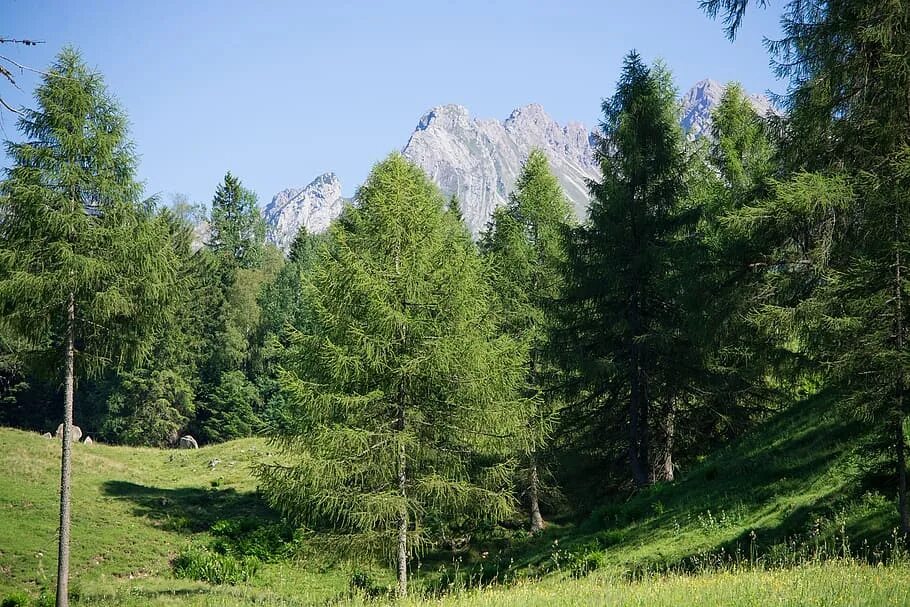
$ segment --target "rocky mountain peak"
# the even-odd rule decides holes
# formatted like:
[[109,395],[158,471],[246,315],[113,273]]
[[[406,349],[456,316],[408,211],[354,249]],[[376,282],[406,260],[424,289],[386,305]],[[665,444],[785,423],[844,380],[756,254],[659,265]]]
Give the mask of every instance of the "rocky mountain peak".
[[[681,100],[682,111],[681,124],[686,133],[693,139],[710,133],[711,113],[720,102],[726,89],[726,85],[712,79],[703,79],[688,90]],[[773,104],[765,95],[759,94],[749,95],[749,99],[757,113],[762,116],[769,116],[775,112]]]
[[334,173],[329,172],[319,176],[303,188],[290,188],[277,193],[265,207],[263,213],[268,229],[268,240],[287,251],[302,226],[310,232],[316,233],[324,231],[329,225],[342,211],[347,201],[342,195],[342,184]]
[[[600,170],[593,158],[593,136],[586,126],[576,121],[562,125],[549,116],[540,104],[532,103],[514,109],[504,120],[474,118],[465,106],[453,104],[435,106],[421,117],[402,150],[403,155],[424,170],[446,196],[455,195],[460,200],[464,219],[475,237],[485,228],[494,208],[506,202],[525,160],[532,149],[541,149],[548,157],[552,170],[579,217],[585,217],[589,199],[587,181],[600,179]],[[348,201],[342,197],[340,181],[333,173],[324,173],[303,188],[291,188],[278,193],[263,211],[269,226],[269,238],[286,250],[302,225],[312,232],[322,231],[339,215]],[[711,113],[721,99],[727,86],[711,79],[705,79],[696,83],[680,100],[682,125],[691,139],[710,134]],[[759,115],[768,115],[776,111],[765,95],[751,95],[750,99]]]

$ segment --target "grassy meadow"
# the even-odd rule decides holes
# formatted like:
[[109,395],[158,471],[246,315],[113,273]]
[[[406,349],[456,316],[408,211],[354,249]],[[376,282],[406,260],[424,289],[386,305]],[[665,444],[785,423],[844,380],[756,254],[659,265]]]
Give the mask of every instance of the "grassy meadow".
[[[910,566],[905,565],[905,548],[891,532],[895,524],[891,497],[878,490],[886,482],[877,466],[858,465],[869,438],[862,424],[838,422],[826,397],[816,397],[788,410],[747,438],[701,462],[674,484],[657,486],[626,501],[601,508],[581,522],[555,521],[540,536],[492,536],[459,553],[442,551],[424,556],[414,572],[412,604],[474,605],[910,605]],[[260,439],[246,439],[197,450],[163,450],[78,444],[75,449],[73,541],[73,587],[81,605],[297,605],[356,604],[392,585],[391,572],[381,563],[353,563],[312,546],[305,537],[294,539],[286,557],[262,560],[249,578],[232,584],[213,584],[175,577],[172,563],[184,550],[212,545],[224,520],[252,521],[253,533],[281,524],[257,496],[252,467],[271,458],[269,444]],[[3,429],[0,437],[0,599],[24,594],[34,600],[54,586],[59,444],[33,433]],[[357,574],[368,581],[356,588],[350,582]]]

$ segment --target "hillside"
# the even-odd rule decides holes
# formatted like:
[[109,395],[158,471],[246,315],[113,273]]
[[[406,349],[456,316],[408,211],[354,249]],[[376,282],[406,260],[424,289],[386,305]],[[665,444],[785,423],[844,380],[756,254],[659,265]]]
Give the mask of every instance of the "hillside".
[[[699,554],[703,560],[723,549],[734,555],[737,541],[743,554],[785,564],[793,555],[779,544],[795,534],[803,534],[805,550],[825,544],[835,553],[845,532],[856,556],[874,557],[873,551],[889,545],[895,520],[891,496],[877,492],[878,475],[858,466],[868,438],[862,424],[839,424],[828,398],[816,397],[792,407],[738,443],[711,456],[673,485],[655,487],[626,502],[606,506],[580,525],[552,524],[540,538],[520,540],[507,552],[491,542],[484,558],[478,552],[426,558],[424,573],[452,562],[489,580],[491,572],[534,576],[556,573],[539,591],[552,592],[559,575],[583,562],[599,571],[585,580],[591,592],[610,594],[608,581],[646,567],[663,564],[699,570],[696,561],[683,559]],[[179,597],[196,597],[200,604],[245,604],[257,601],[281,604],[305,604],[345,596],[352,567],[309,553],[301,563],[287,562],[265,565],[247,585],[215,587],[173,578],[168,562],[188,544],[206,541],[213,522],[245,516],[272,520],[256,495],[250,467],[270,456],[267,443],[253,438],[190,451],[77,445],[75,453],[73,559],[76,587],[91,604],[107,596],[111,604],[143,600],[134,604],[167,604]],[[35,595],[54,579],[58,460],[57,443],[32,433],[2,428],[0,440],[0,597],[23,589]],[[704,586],[721,592],[724,576]],[[451,576],[449,572],[441,578],[423,574],[431,584]],[[908,576],[903,568],[890,576]]]

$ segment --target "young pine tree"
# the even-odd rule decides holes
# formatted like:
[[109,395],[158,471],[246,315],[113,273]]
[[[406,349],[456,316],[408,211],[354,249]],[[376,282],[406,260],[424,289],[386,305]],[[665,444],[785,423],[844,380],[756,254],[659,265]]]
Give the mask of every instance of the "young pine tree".
[[329,245],[321,247],[317,264],[304,278],[313,329],[296,333],[285,356],[284,384],[291,414],[290,427],[277,437],[284,456],[280,464],[260,469],[263,490],[271,504],[307,526],[333,529],[346,545],[377,548],[396,556],[399,596],[407,593],[409,556],[439,538],[440,529],[469,522],[495,521],[513,510],[509,456],[528,416],[516,394],[523,374],[520,350],[512,339],[497,335],[479,254],[462,226],[444,210],[444,199],[423,173],[398,154],[378,164],[358,193],[357,202],[331,229]]
[[218,185],[212,204],[210,226],[209,248],[234,267],[249,269],[259,265],[263,256],[265,233],[265,224],[257,205],[256,195],[241,184],[241,182],[228,171],[222,183]]
[[36,91],[37,110],[26,110],[18,125],[26,141],[6,144],[11,163],[0,199],[0,263],[6,270],[0,274],[0,319],[38,347],[46,347],[45,364],[58,373],[64,387],[57,606],[68,605],[71,462],[73,416],[76,380],[145,356],[153,334],[172,289],[173,275],[167,225],[153,219],[148,207],[139,202],[140,187],[135,179],[135,158],[127,138],[127,119],[107,94],[101,77],[87,69],[77,52],[64,49]]
[[544,525],[540,510],[541,455],[547,430],[555,412],[555,402],[546,385],[550,369],[550,335],[553,324],[552,306],[561,297],[563,283],[562,268],[566,260],[566,237],[573,218],[571,208],[555,177],[550,171],[546,157],[540,150],[534,150],[529,155],[507,205],[496,210],[488,230],[481,241],[481,248],[492,266],[494,290],[498,297],[502,329],[521,343],[528,351],[528,366],[526,376],[526,394],[536,405],[534,414],[528,422],[531,448],[526,464],[527,479],[525,488],[530,514],[531,533],[538,533]]
[[647,485],[652,480],[652,416],[659,413],[663,422],[673,422],[672,410],[699,362],[685,329],[687,300],[697,288],[687,267],[692,239],[683,237],[693,228],[697,215],[685,206],[687,191],[683,138],[676,111],[675,95],[663,70],[651,71],[634,51],[627,56],[615,96],[603,104],[602,134],[596,152],[603,174],[603,181],[590,183],[592,199],[588,223],[574,230],[569,245],[565,297],[560,307],[562,319],[553,340],[566,353],[572,393],[575,403],[567,413],[600,443],[617,429],[604,427],[605,420],[627,429],[626,459],[636,486]]

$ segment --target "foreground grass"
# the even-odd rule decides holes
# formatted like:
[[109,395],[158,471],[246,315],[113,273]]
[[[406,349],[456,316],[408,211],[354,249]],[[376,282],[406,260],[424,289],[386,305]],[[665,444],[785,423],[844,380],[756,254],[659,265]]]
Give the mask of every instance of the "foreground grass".
[[[865,606],[872,607],[910,605],[910,568],[899,566],[875,567],[848,562],[830,562],[784,570],[723,572],[694,576],[677,575],[654,577],[632,583],[604,574],[596,574],[580,580],[553,578],[540,582],[525,582],[506,587],[459,593],[439,599],[414,599],[394,604],[407,606],[472,607],[549,606],[556,607],[611,606],[674,607],[689,605],[707,607],[825,606],[830,607]],[[102,606],[168,606],[175,605],[225,607],[240,605],[285,606],[314,604],[320,600],[305,591],[296,596],[276,597],[249,589],[222,588],[206,589],[191,585],[177,588],[160,589],[153,585],[137,584],[131,589],[111,594],[86,597],[80,603]],[[344,605],[367,605],[390,604],[386,601],[367,601],[362,599],[337,597],[321,604]]]

